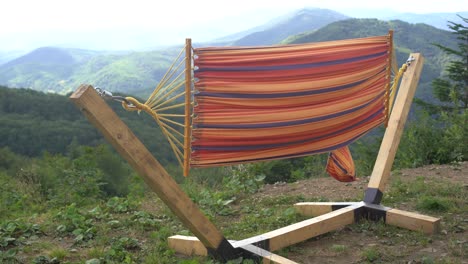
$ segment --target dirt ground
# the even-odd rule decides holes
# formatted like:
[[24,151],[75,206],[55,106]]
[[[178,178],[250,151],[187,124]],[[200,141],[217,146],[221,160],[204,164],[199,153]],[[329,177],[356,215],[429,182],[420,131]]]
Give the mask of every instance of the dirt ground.
[[[414,234],[414,232],[392,227],[366,226],[359,224],[351,225],[337,231],[329,233],[296,245],[289,249],[278,253],[283,256],[300,263],[403,263],[407,264],[424,263],[468,263],[468,211],[458,215],[452,215],[450,221],[439,215],[430,214],[434,217],[441,217],[441,232],[432,236],[421,234]],[[343,184],[331,178],[309,179],[290,184],[282,183],[267,185],[257,194],[257,198],[278,196],[282,194],[293,195],[301,195],[307,200],[321,198],[331,201],[358,201],[362,198],[370,177],[365,177],[356,182]],[[412,169],[405,169],[395,173],[404,181],[414,179],[422,175],[427,181],[440,180],[462,185],[464,191],[468,191],[468,161],[455,165],[434,165]],[[404,203],[397,208],[415,212],[414,205]],[[454,222],[459,223],[454,229]]]

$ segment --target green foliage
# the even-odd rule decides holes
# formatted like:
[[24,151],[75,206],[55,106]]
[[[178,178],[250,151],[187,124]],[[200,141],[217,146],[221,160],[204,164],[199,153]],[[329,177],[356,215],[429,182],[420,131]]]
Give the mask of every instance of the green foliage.
[[83,242],[94,238],[97,231],[94,225],[94,220],[91,215],[81,213],[79,209],[76,206],[76,204],[72,204],[67,206],[60,211],[55,215],[55,221],[60,224],[55,228],[59,235],[65,236],[66,235],[74,235],[74,241],[77,243]]
[[241,193],[248,193],[252,194],[258,191],[258,190],[263,184],[264,178],[265,180],[265,175],[262,174],[258,175],[250,174],[245,165],[239,165],[231,168],[231,172],[229,177],[225,177],[223,180],[223,186],[225,186],[229,192],[231,192],[233,195]]
[[13,246],[18,246],[24,244],[26,240],[34,236],[38,236],[42,234],[41,227],[40,225],[31,223],[25,222],[19,219],[11,221],[4,222],[0,226],[0,250],[6,249],[10,246],[15,245]]
[[[46,152],[54,154],[73,154],[72,150],[81,145],[94,146],[104,143],[103,137],[97,131],[85,118],[83,114],[71,103],[67,97],[55,94],[47,94],[31,90],[21,89],[10,89],[6,87],[0,86],[0,122],[3,126],[0,130],[0,144],[1,148],[7,147],[14,153],[31,157],[37,157]],[[108,102],[113,109],[132,130],[163,165],[177,162],[167,141],[151,117],[145,114],[139,115],[125,111],[119,103]],[[4,151],[0,151],[0,155],[6,155]],[[107,162],[102,159],[102,163]],[[0,171],[2,166],[0,163]]]
[[119,213],[126,213],[131,212],[135,210],[137,206],[136,201],[132,201],[126,198],[112,197],[107,201],[106,206],[109,210],[110,212]]
[[436,197],[426,196],[422,196],[418,201],[418,203],[416,207],[420,210],[431,211],[435,211],[444,212],[448,211],[454,206],[451,200],[447,198]]
[[362,253],[363,258],[367,261],[372,262],[379,260],[381,255],[377,248],[373,247],[372,247],[365,249]]
[[60,264],[60,260],[56,258],[50,258],[46,256],[41,255],[41,256],[36,257],[32,262],[34,264]]
[[120,237],[122,238],[115,239],[112,243],[109,250],[107,250],[104,256],[103,261],[107,263],[107,262],[116,263],[137,263],[135,256],[133,252],[140,249],[139,241],[136,239],[128,237]]
[[400,176],[396,175],[387,194],[384,198],[384,202],[389,205],[413,202],[418,210],[429,212],[446,212],[453,213],[466,210],[466,193],[461,185],[450,183],[445,183],[438,181],[432,181],[429,189],[428,186],[427,179],[422,176],[418,177],[414,180],[410,181],[406,181]]
[[103,52],[73,49],[51,48],[39,48],[19,58],[0,66],[0,82],[11,87],[29,87],[39,91],[60,93],[64,94],[70,92],[83,83],[88,83],[108,89],[114,92],[119,91],[124,91],[132,93],[148,93],[163,76],[172,61],[177,55],[179,48],[156,51],[108,54]]
[[331,248],[332,250],[333,251],[338,253],[342,253],[346,251],[347,247],[345,245],[333,244]]
[[[433,80],[433,89],[435,97],[442,102],[450,103],[449,107],[453,107],[453,111],[457,112],[460,109],[464,110],[468,109],[468,26],[460,23],[450,22],[449,27],[452,30],[458,41],[458,49],[456,49],[439,44],[435,45],[449,56],[453,58],[446,68],[447,75],[442,78],[437,78]],[[466,25],[468,23],[468,19],[466,18],[460,17]]]
[[17,217],[21,215],[30,214],[34,212],[41,211],[44,206],[41,202],[42,200],[36,186],[25,183],[5,173],[0,171],[0,221]]
[[324,170],[327,158],[327,155],[315,155],[301,158],[295,158],[283,160],[278,160],[254,163],[245,165],[241,171],[239,171],[240,174],[255,175],[259,175],[264,176],[264,183],[291,182],[312,177],[319,177],[325,175]]
[[[418,117],[418,122],[414,122],[409,124],[402,139],[400,150],[397,156],[397,166],[402,167],[418,166],[435,163],[446,163],[462,161],[467,159],[468,152],[468,148],[464,142],[468,142],[468,42],[468,28],[461,24],[450,22],[454,35],[456,35],[458,40],[458,49],[450,47],[443,43],[435,44],[450,60],[446,68],[447,76],[442,78],[435,78],[432,83],[434,96],[443,104],[435,104],[419,100],[415,101],[426,111],[420,111]],[[465,23],[468,22],[466,18],[462,18]]]

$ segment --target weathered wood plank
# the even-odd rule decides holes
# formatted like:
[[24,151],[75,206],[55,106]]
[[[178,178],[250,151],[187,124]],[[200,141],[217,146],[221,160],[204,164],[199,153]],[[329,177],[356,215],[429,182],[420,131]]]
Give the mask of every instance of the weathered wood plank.
[[300,202],[302,203],[298,203],[294,204],[294,208],[295,208],[297,212],[304,216],[316,217],[330,212],[334,210],[335,209],[337,209],[355,204],[356,203],[350,202]]
[[[169,247],[179,253],[190,256],[194,255],[203,256],[207,256],[207,250],[200,241],[196,237],[190,236],[186,236],[176,235],[168,238]],[[249,252],[262,258],[262,263],[267,264],[297,264],[296,262],[270,252],[261,248],[257,247],[253,245],[247,245],[241,248]]]
[[349,224],[354,223],[354,211],[363,206],[363,203],[358,203],[314,218],[313,218],[296,223],[270,232],[233,243],[234,247],[241,247],[252,244],[269,244],[268,250],[273,251],[295,244],[331,231],[336,230]]
[[207,256],[208,254],[207,250],[203,244],[198,238],[192,236],[188,236],[176,235],[168,238],[168,243],[169,247],[179,253],[189,256],[195,255],[200,256]]
[[178,185],[127,126],[103,100],[90,85],[82,85],[69,97],[86,116],[93,125],[100,130],[104,136],[141,176],[151,188],[178,217],[185,226],[200,239],[207,248],[217,249],[224,238],[220,232],[203,214],[200,210],[181,189]]
[[432,234],[437,233],[440,228],[440,219],[428,216],[396,209],[391,209],[387,211],[386,220],[386,224],[392,225],[408,229],[417,231],[421,231],[427,234]]

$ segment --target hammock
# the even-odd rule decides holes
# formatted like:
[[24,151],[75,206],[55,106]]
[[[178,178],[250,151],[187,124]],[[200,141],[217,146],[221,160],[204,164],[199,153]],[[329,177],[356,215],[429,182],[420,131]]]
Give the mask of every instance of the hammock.
[[[326,171],[339,181],[355,181],[354,165],[348,145],[387,120],[395,88],[391,88],[392,35],[391,31],[389,35],[365,38],[296,45],[257,47],[227,47],[193,48],[193,67],[190,54],[192,50],[189,42],[185,48],[188,54],[185,60],[186,68],[183,72],[177,67],[166,76],[179,76],[171,82],[165,77],[160,83],[170,83],[168,88],[162,89],[160,84],[144,105],[130,97],[123,105],[127,110],[144,110],[150,113],[161,126],[182,166],[188,171],[188,167],[209,167],[288,158],[330,152]],[[185,115],[162,114],[163,110],[186,106]],[[184,72],[186,91],[169,99],[170,95],[184,84],[178,79]],[[186,99],[185,103],[168,104],[183,95]],[[171,121],[168,117],[185,118],[184,124],[180,121]],[[191,70],[192,66],[194,75],[192,81]]]

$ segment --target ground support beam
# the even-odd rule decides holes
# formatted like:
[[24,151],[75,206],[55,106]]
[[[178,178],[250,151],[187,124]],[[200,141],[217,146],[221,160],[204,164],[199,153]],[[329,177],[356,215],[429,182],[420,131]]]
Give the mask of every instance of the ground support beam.
[[[419,214],[368,203],[364,203],[364,206],[356,210],[355,220],[358,221],[362,218],[375,221],[383,220],[387,224],[392,225],[411,230],[418,231],[428,234],[432,234],[437,233],[440,228],[440,219],[429,216]],[[302,202],[294,205],[298,213],[305,216],[316,216],[337,210],[347,205],[350,206],[358,203],[345,203],[339,202],[335,203],[331,202],[322,203],[318,202]]]

